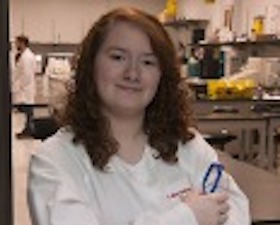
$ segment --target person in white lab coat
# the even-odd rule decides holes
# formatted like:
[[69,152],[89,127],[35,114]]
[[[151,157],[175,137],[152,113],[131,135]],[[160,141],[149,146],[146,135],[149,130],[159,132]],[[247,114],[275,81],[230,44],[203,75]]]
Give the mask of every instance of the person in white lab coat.
[[22,35],[16,37],[16,41],[15,43],[17,51],[15,58],[14,68],[12,72],[12,103],[22,112],[26,114],[26,121],[25,126],[22,132],[16,135],[18,138],[22,138],[27,137],[30,135],[32,127],[32,121],[33,110],[32,106],[35,102],[36,88],[35,73],[36,75],[36,60],[34,54],[29,47],[29,41],[28,37]]
[[63,126],[57,133],[43,142],[41,146],[31,158],[28,179],[28,201],[33,224],[40,225],[218,225],[250,225],[248,200],[230,175],[224,171],[217,193],[202,192],[202,180],[206,170],[211,163],[219,161],[214,149],[208,145],[197,130],[191,127],[191,110],[188,98],[188,89],[183,89],[180,84],[181,79],[175,50],[169,37],[162,25],[153,16],[133,8],[118,8],[100,18],[90,30],[82,44],[72,88],[69,93],[63,116],[59,118]]

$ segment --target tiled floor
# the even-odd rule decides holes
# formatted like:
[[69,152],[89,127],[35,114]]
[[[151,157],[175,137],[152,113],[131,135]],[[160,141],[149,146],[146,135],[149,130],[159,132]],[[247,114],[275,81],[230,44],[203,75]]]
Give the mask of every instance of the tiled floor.
[[12,129],[13,133],[12,138],[12,144],[13,166],[13,170],[14,202],[14,225],[31,225],[31,224],[27,208],[26,195],[26,185],[27,171],[29,159],[32,152],[36,150],[36,146],[41,142],[32,139],[18,140],[15,137],[15,133],[19,132],[22,128],[24,123],[24,115],[21,113],[12,113]]
[[[28,163],[31,155],[36,149],[40,143],[40,141],[31,139],[21,140],[17,140],[15,137],[15,133],[19,132],[22,128],[24,123],[24,115],[20,113],[12,113],[12,123],[13,139],[12,143],[13,163],[13,169],[14,201],[14,225],[31,225],[27,207],[26,194],[26,183]],[[278,170],[278,174],[280,174],[280,167]]]
[[[28,165],[31,154],[35,151],[38,145],[42,141],[31,139],[27,139],[19,140],[15,137],[15,133],[19,132],[23,129],[25,121],[25,117],[23,113],[18,113],[12,112],[12,145],[13,165],[13,169],[14,205],[14,225],[31,225],[29,214],[27,207],[26,190],[26,185]],[[57,80],[53,80],[49,84],[51,89],[53,90],[46,89],[46,83],[42,76],[38,75],[36,78],[36,84],[37,89],[36,102],[41,103],[46,103],[49,99],[51,103],[55,104],[59,104],[60,96],[63,92],[63,87],[61,82],[54,82]],[[34,112],[35,116],[43,116],[49,113],[44,107],[43,109],[36,109]],[[47,90],[50,90],[51,95],[47,96]]]

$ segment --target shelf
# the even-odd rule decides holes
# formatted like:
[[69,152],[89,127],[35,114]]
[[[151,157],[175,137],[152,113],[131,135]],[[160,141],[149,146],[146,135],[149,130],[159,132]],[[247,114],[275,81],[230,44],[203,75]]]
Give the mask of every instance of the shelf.
[[204,47],[210,46],[208,47],[214,46],[212,47],[227,46],[234,46],[238,47],[249,46],[253,46],[270,45],[280,45],[280,39],[276,39],[274,40],[250,41],[232,42],[227,42],[211,43],[191,44],[193,45],[206,46]]
[[198,26],[206,26],[208,24],[208,20],[194,19],[178,19],[176,20],[163,23],[164,26],[169,26],[177,28],[180,27],[196,26],[200,25]]
[[52,42],[30,42],[30,45],[33,46],[49,46],[53,47],[60,46],[77,46],[80,44],[78,43],[70,43],[62,42],[58,43]]

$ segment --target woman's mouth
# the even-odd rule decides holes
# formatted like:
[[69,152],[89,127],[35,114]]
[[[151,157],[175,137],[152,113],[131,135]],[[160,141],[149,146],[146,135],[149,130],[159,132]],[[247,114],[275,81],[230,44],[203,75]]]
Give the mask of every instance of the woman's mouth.
[[123,90],[131,92],[139,92],[142,90],[140,89],[142,88],[133,86],[125,85],[117,85],[117,87]]

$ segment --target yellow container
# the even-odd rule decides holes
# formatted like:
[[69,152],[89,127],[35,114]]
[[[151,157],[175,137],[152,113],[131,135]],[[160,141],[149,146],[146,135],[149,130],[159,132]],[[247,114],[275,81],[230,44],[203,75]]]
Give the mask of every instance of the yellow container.
[[264,32],[264,17],[262,16],[256,16],[254,19],[253,25],[253,29],[256,35],[263,34]]
[[217,99],[249,99],[253,98],[255,92],[256,84],[253,80],[248,79],[236,80],[227,80],[221,79],[219,80],[208,80],[207,85],[207,93],[209,98],[214,100]]
[[166,5],[166,12],[167,16],[169,16],[175,18],[177,13],[177,0],[167,0]]

